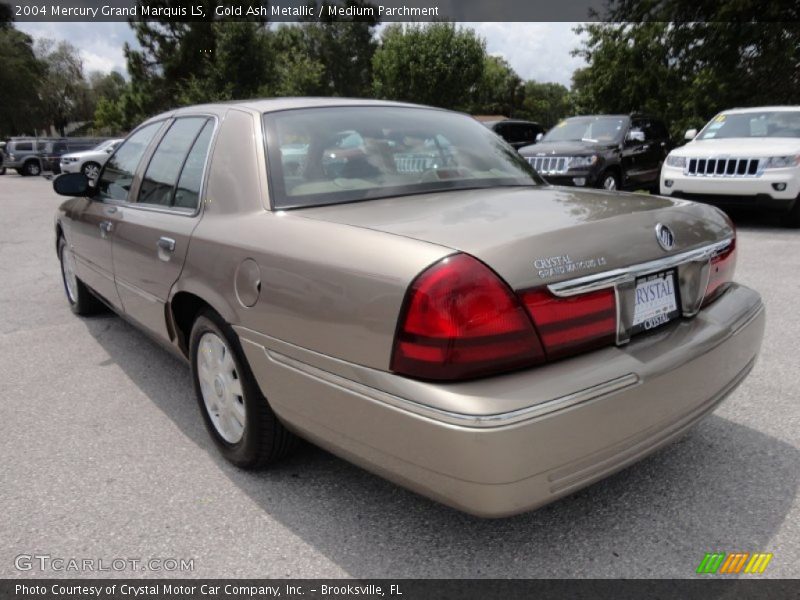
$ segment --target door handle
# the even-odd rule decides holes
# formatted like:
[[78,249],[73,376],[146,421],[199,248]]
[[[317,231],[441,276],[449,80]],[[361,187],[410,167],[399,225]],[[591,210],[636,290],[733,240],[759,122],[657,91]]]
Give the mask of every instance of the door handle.
[[109,221],[101,221],[99,224],[100,233],[102,238],[106,238],[109,233],[113,230],[113,223]]
[[176,243],[174,239],[166,237],[161,237],[157,243],[159,249],[170,253],[174,252],[176,245]]

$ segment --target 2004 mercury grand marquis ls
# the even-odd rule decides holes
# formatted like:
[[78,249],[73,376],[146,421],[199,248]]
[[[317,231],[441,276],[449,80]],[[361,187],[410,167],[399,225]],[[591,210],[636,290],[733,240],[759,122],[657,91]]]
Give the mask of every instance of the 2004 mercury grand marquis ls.
[[732,281],[736,252],[735,229],[725,215],[713,207],[658,197],[548,186],[510,146],[467,116],[419,106],[362,100],[279,99],[183,108],[154,117],[135,130],[107,161],[95,186],[79,174],[62,175],[53,182],[56,192],[73,197],[62,204],[56,219],[57,246],[67,298],[76,314],[91,313],[99,299],[190,360],[197,400],[210,435],[224,456],[241,468],[270,464],[290,450],[297,435],[422,494],[476,515],[503,516],[535,508],[621,469],[675,438],[713,409],[749,373],[759,350],[765,318],[759,294]]

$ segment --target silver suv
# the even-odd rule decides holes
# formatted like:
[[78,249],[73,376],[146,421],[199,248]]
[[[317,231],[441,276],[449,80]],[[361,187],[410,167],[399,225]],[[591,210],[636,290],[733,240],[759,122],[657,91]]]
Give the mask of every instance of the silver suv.
[[15,169],[20,174],[24,176],[35,176],[41,174],[42,166],[39,153],[43,151],[48,140],[40,138],[13,138],[7,142],[5,150],[5,159],[3,163],[3,167]]

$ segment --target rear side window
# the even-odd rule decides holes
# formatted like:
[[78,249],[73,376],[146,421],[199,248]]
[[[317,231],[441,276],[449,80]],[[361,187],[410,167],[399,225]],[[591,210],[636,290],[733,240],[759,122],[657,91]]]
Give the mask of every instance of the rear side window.
[[33,150],[33,144],[29,142],[20,142],[15,144],[11,147],[11,151],[16,151],[20,152],[31,151]]
[[[138,203],[168,207],[172,206],[178,181],[185,163],[198,138],[209,121],[207,117],[189,117],[178,119],[173,123],[159,144],[148,165],[139,193]],[[186,203],[186,198],[181,200]]]
[[173,206],[180,208],[195,210],[198,206],[204,170],[213,132],[213,123],[209,119],[204,126],[194,143],[185,163],[174,194]]
[[139,163],[147,147],[164,122],[154,122],[139,129],[120,145],[116,152],[108,159],[98,182],[98,198],[103,199],[126,201]]

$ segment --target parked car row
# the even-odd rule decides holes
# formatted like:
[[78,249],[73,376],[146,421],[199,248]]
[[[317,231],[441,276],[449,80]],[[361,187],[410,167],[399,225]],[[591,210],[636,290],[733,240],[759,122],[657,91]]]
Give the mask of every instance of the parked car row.
[[[35,176],[47,171],[59,174],[66,165],[78,164],[81,169],[85,166],[87,170],[85,174],[91,178],[96,178],[102,165],[119,140],[110,140],[103,138],[41,138],[22,137],[9,139],[5,144],[2,167],[14,169],[23,176]],[[71,167],[67,172],[74,172]],[[91,154],[85,155],[85,151]]]
[[[476,515],[501,516],[536,508],[620,470],[680,436],[713,409],[747,376],[758,354],[766,318],[759,294],[733,281],[738,241],[732,221],[714,207],[656,196],[623,194],[613,188],[657,178],[658,167],[627,159],[626,151],[662,138],[645,117],[593,117],[570,120],[549,135],[549,158],[570,158],[566,188],[549,186],[522,156],[472,118],[440,109],[371,100],[285,98],[180,108],[148,119],[117,147],[93,183],[82,173],[66,173],[54,179],[54,190],[67,197],[55,218],[55,240],[67,302],[76,314],[89,314],[103,301],[189,361],[197,404],[211,438],[223,456],[243,469],[269,465],[287,454],[300,436],[415,491]],[[621,170],[614,186],[602,184],[611,162]],[[575,179],[581,177],[608,190],[581,189]]]
[[800,106],[733,109],[717,114],[699,133],[695,130],[686,131],[685,146],[674,148],[665,122],[647,114],[578,116],[562,120],[545,134],[539,134],[534,143],[516,144],[521,121],[493,121],[484,123],[518,150],[537,172],[553,185],[631,190],[645,189],[654,193],[704,202],[720,206],[780,211],[788,226],[800,227]]

